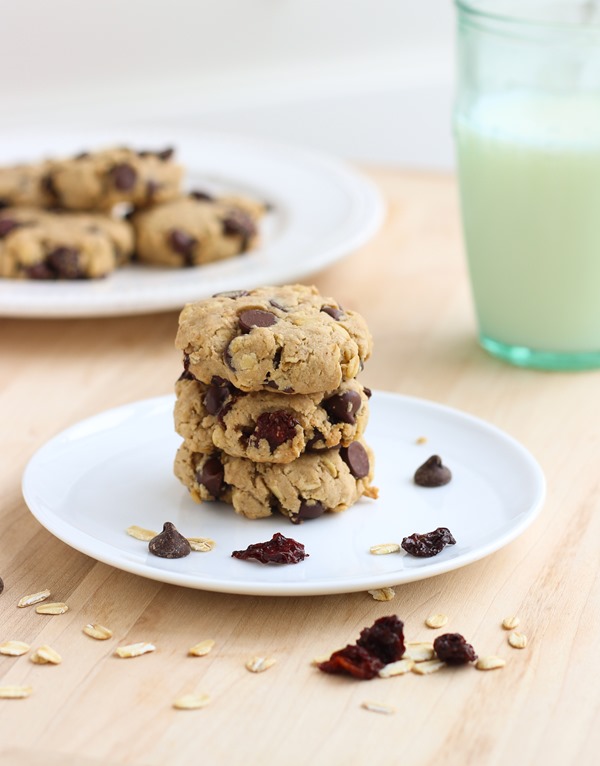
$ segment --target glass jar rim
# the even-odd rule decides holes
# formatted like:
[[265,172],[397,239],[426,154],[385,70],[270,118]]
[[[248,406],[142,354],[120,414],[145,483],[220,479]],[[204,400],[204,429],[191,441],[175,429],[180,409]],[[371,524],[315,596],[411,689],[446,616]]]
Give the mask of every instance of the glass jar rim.
[[[578,3],[576,8],[572,3],[561,2],[557,3],[523,2],[504,0],[455,0],[455,4],[459,11],[477,19],[513,24],[517,26],[527,26],[553,28],[587,29],[597,31],[600,27],[600,2],[594,0]],[[543,11],[539,16],[535,14],[536,8]]]

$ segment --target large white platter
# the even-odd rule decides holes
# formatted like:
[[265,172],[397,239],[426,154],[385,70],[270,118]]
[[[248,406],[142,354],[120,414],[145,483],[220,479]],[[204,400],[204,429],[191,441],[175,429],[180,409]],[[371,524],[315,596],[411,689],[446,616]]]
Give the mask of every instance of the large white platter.
[[[117,568],[159,581],[208,590],[251,595],[311,595],[341,593],[397,585],[444,573],[488,556],[518,536],[533,520],[542,506],[546,485],[540,466],[523,446],[494,426],[458,411],[427,401],[376,391],[371,401],[371,417],[366,435],[376,454],[376,482],[381,491],[378,501],[364,499],[345,512],[294,525],[281,515],[253,522],[235,514],[230,507],[220,503],[195,504],[172,474],[172,462],[180,440],[172,430],[172,396],[142,401],[99,414],[62,432],[41,448],[30,461],[23,477],[23,493],[30,510],[47,529],[70,546]],[[148,552],[147,545],[128,536],[124,529],[133,524],[159,531],[168,519],[185,535],[212,537],[216,542],[215,550],[176,560],[159,559]],[[233,559],[230,552],[270,538],[276,530],[305,544],[309,557],[297,565],[266,565]],[[373,544],[400,541],[410,533],[431,531],[440,525],[449,527],[458,542],[432,559],[418,559],[402,553],[374,557],[368,550]],[[453,480],[443,488],[427,489],[413,485],[413,471],[432,454],[440,454],[453,473]],[[420,436],[427,437],[427,444],[416,444]]]
[[72,154],[86,148],[128,143],[137,148],[160,148],[170,144],[176,146],[178,159],[188,168],[185,186],[220,193],[248,194],[269,204],[271,209],[261,227],[262,245],[256,251],[225,261],[191,269],[172,269],[131,265],[102,280],[70,282],[41,282],[0,279],[0,316],[45,317],[73,317],[132,314],[178,309],[186,302],[207,297],[216,292],[300,280],[355,250],[374,234],[382,222],[384,207],[376,187],[351,167],[336,159],[296,147],[239,136],[208,133],[171,133],[167,136],[140,131],[123,130],[109,134],[87,135],[3,136],[0,142],[0,164]]

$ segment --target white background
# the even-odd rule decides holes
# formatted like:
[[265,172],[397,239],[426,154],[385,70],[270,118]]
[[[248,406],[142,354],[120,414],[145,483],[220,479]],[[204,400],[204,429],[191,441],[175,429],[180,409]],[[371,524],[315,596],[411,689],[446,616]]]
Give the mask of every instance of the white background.
[[454,10],[450,0],[0,0],[2,95],[0,131],[39,131],[47,127],[124,124],[195,127],[273,137],[322,149],[354,160],[412,166],[449,167],[452,163],[450,112],[453,93]]

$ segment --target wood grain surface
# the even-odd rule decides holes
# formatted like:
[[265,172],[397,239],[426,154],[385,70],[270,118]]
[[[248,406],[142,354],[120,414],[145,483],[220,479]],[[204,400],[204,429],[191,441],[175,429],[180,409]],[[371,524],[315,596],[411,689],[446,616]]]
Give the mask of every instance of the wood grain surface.
[[[29,513],[21,497],[20,478],[30,455],[52,435],[81,419],[122,403],[171,392],[182,362],[173,345],[178,313],[120,318],[46,321],[1,319],[0,573],[6,584],[0,599],[0,639],[52,645],[64,657],[60,666],[33,665],[27,657],[0,657],[0,684],[30,684],[35,691],[27,700],[0,700],[0,760],[3,764],[86,765],[280,764],[596,764],[600,750],[600,468],[600,372],[548,373],[512,368],[486,355],[477,345],[460,234],[454,178],[388,170],[370,170],[389,203],[386,225],[367,246],[308,281],[368,318],[376,349],[361,378],[370,386],[439,401],[489,420],[521,441],[539,459],[548,479],[548,497],[541,516],[520,538],[490,557],[450,574],[398,587],[393,602],[379,603],[366,593],[324,597],[266,598],[225,595],[164,585],[116,570],[82,555],[51,536]],[[481,654],[497,654],[507,659],[505,668],[485,673],[469,668],[363,682],[323,674],[310,665],[312,659],[355,640],[360,630],[380,616],[395,613],[404,620],[409,640],[431,640],[437,633],[423,623],[432,611],[449,615],[447,630],[462,632]],[[44,588],[71,607],[65,615],[48,617],[15,606],[21,596]],[[500,623],[509,614],[517,614],[530,643],[525,650],[511,649]],[[156,653],[125,661],[112,656],[116,645],[149,640],[158,646]],[[190,691],[210,694],[211,704],[200,711],[173,710],[172,700]],[[256,653],[275,657],[278,663],[262,674],[248,673],[243,663]],[[100,622],[115,631],[112,640],[96,642],[81,632],[87,622]],[[217,642],[207,657],[187,658],[187,648],[207,637]],[[396,713],[384,716],[361,708],[366,699],[393,705]]]

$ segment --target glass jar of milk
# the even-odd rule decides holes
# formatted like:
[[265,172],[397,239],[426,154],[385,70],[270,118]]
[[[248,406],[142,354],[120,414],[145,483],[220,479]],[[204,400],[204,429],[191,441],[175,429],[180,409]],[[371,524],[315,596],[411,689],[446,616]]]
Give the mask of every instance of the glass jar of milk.
[[458,0],[458,86],[454,124],[458,161],[464,236],[481,343],[490,353],[516,364],[549,369],[580,369],[600,366],[600,1],[556,3],[530,0]]

